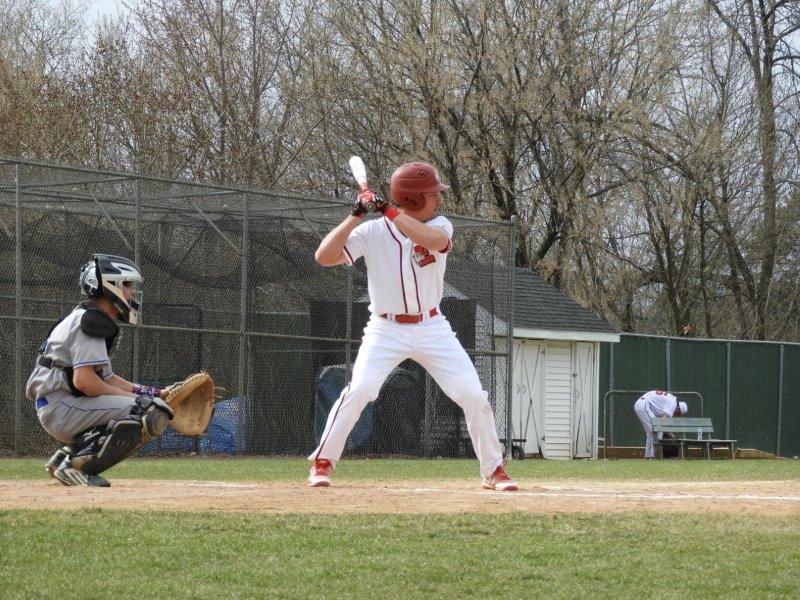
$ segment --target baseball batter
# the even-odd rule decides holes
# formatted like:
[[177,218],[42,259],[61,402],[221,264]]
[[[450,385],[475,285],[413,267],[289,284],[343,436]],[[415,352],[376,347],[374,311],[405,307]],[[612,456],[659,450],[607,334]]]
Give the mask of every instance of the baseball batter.
[[[363,257],[367,267],[371,313],[353,369],[352,378],[331,409],[319,445],[308,458],[313,461],[308,482],[313,487],[330,485],[332,472],[343,451],[347,438],[367,403],[374,401],[390,372],[405,359],[413,359],[427,370],[445,393],[463,409],[473,446],[479,460],[483,488],[499,490],[516,490],[517,486],[505,471],[492,408],[482,387],[475,368],[439,307],[443,292],[447,254],[452,246],[453,226],[446,217],[438,215],[441,193],[450,188],[438,179],[437,171],[427,163],[410,163],[399,167],[391,177],[390,194],[399,209],[367,190],[360,193],[350,215],[324,238],[315,254],[316,259],[322,266],[351,265]],[[373,205],[382,214],[381,218],[364,222],[365,207]]]
[[686,402],[679,402],[677,397],[667,392],[659,390],[653,390],[640,397],[634,404],[634,410],[646,433],[645,458],[654,458],[653,432],[651,419],[655,417],[673,417],[687,414],[688,408]]
[[109,356],[119,331],[114,319],[133,324],[137,323],[141,308],[138,289],[143,280],[139,268],[131,261],[117,256],[97,254],[81,269],[79,280],[82,293],[89,297],[54,326],[39,349],[36,365],[26,384],[26,396],[36,403],[37,415],[44,429],[53,437],[66,445],[58,450],[44,467],[64,485],[83,485],[105,487],[111,484],[98,474],[118,463],[165,429],[174,412],[161,398],[162,390],[129,382],[113,372]]

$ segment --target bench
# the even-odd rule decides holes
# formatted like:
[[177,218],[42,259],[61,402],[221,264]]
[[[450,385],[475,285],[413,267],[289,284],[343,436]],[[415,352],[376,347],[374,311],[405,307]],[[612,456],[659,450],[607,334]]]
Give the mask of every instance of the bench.
[[[528,438],[512,438],[512,460],[521,460],[525,459],[524,444]],[[469,456],[474,453],[471,438],[467,437],[462,437],[458,442],[457,453],[458,451],[458,456]],[[505,452],[506,442],[506,438],[501,437],[499,440],[504,453]]]
[[[524,445],[526,438],[512,438],[512,459],[517,460],[521,460],[525,458]],[[499,438],[502,447],[505,448],[506,442],[506,438]]]
[[[653,428],[654,439],[653,441],[656,458],[663,458],[663,450],[665,446],[678,447],[678,458],[684,459],[689,457],[689,449],[699,448],[706,459],[711,459],[715,449],[725,449],[729,454],[729,458],[734,459],[734,447],[737,440],[713,439],[714,429],[710,418],[671,417],[654,417],[651,421]],[[658,433],[665,434],[672,434],[671,438],[658,439]],[[698,431],[700,436],[698,440]]]

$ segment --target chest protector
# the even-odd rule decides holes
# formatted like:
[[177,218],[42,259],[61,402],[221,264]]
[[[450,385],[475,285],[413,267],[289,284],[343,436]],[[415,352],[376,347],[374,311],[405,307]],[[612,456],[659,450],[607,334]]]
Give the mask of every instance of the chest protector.
[[[105,338],[106,349],[108,353],[112,352],[119,330],[118,325],[91,301],[84,301],[76,307],[85,309],[80,324],[81,329],[87,336]],[[37,354],[37,363],[47,368],[60,368],[64,373],[73,396],[84,396],[83,392],[76,388],[73,381],[74,369],[71,365],[60,364],[44,356],[49,338],[53,331],[68,315],[66,315],[55,322],[49,330],[46,338],[39,347]]]

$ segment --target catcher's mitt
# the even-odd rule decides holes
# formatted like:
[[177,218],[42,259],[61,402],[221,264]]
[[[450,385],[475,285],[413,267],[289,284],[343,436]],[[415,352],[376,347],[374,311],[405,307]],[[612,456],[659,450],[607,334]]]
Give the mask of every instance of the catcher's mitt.
[[208,373],[202,371],[186,378],[166,388],[164,400],[175,412],[170,424],[177,432],[187,435],[201,435],[206,431],[213,413],[214,403],[217,398],[214,383]]

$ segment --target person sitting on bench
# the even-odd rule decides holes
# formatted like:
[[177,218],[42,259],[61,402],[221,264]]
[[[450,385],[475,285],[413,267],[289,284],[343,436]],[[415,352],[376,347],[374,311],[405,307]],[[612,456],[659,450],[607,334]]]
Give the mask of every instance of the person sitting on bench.
[[676,396],[667,392],[659,390],[653,390],[646,393],[637,400],[634,405],[634,410],[642,425],[646,434],[645,451],[645,459],[654,458],[653,432],[651,419],[655,417],[672,417],[686,415],[688,411],[687,403],[679,401]]

